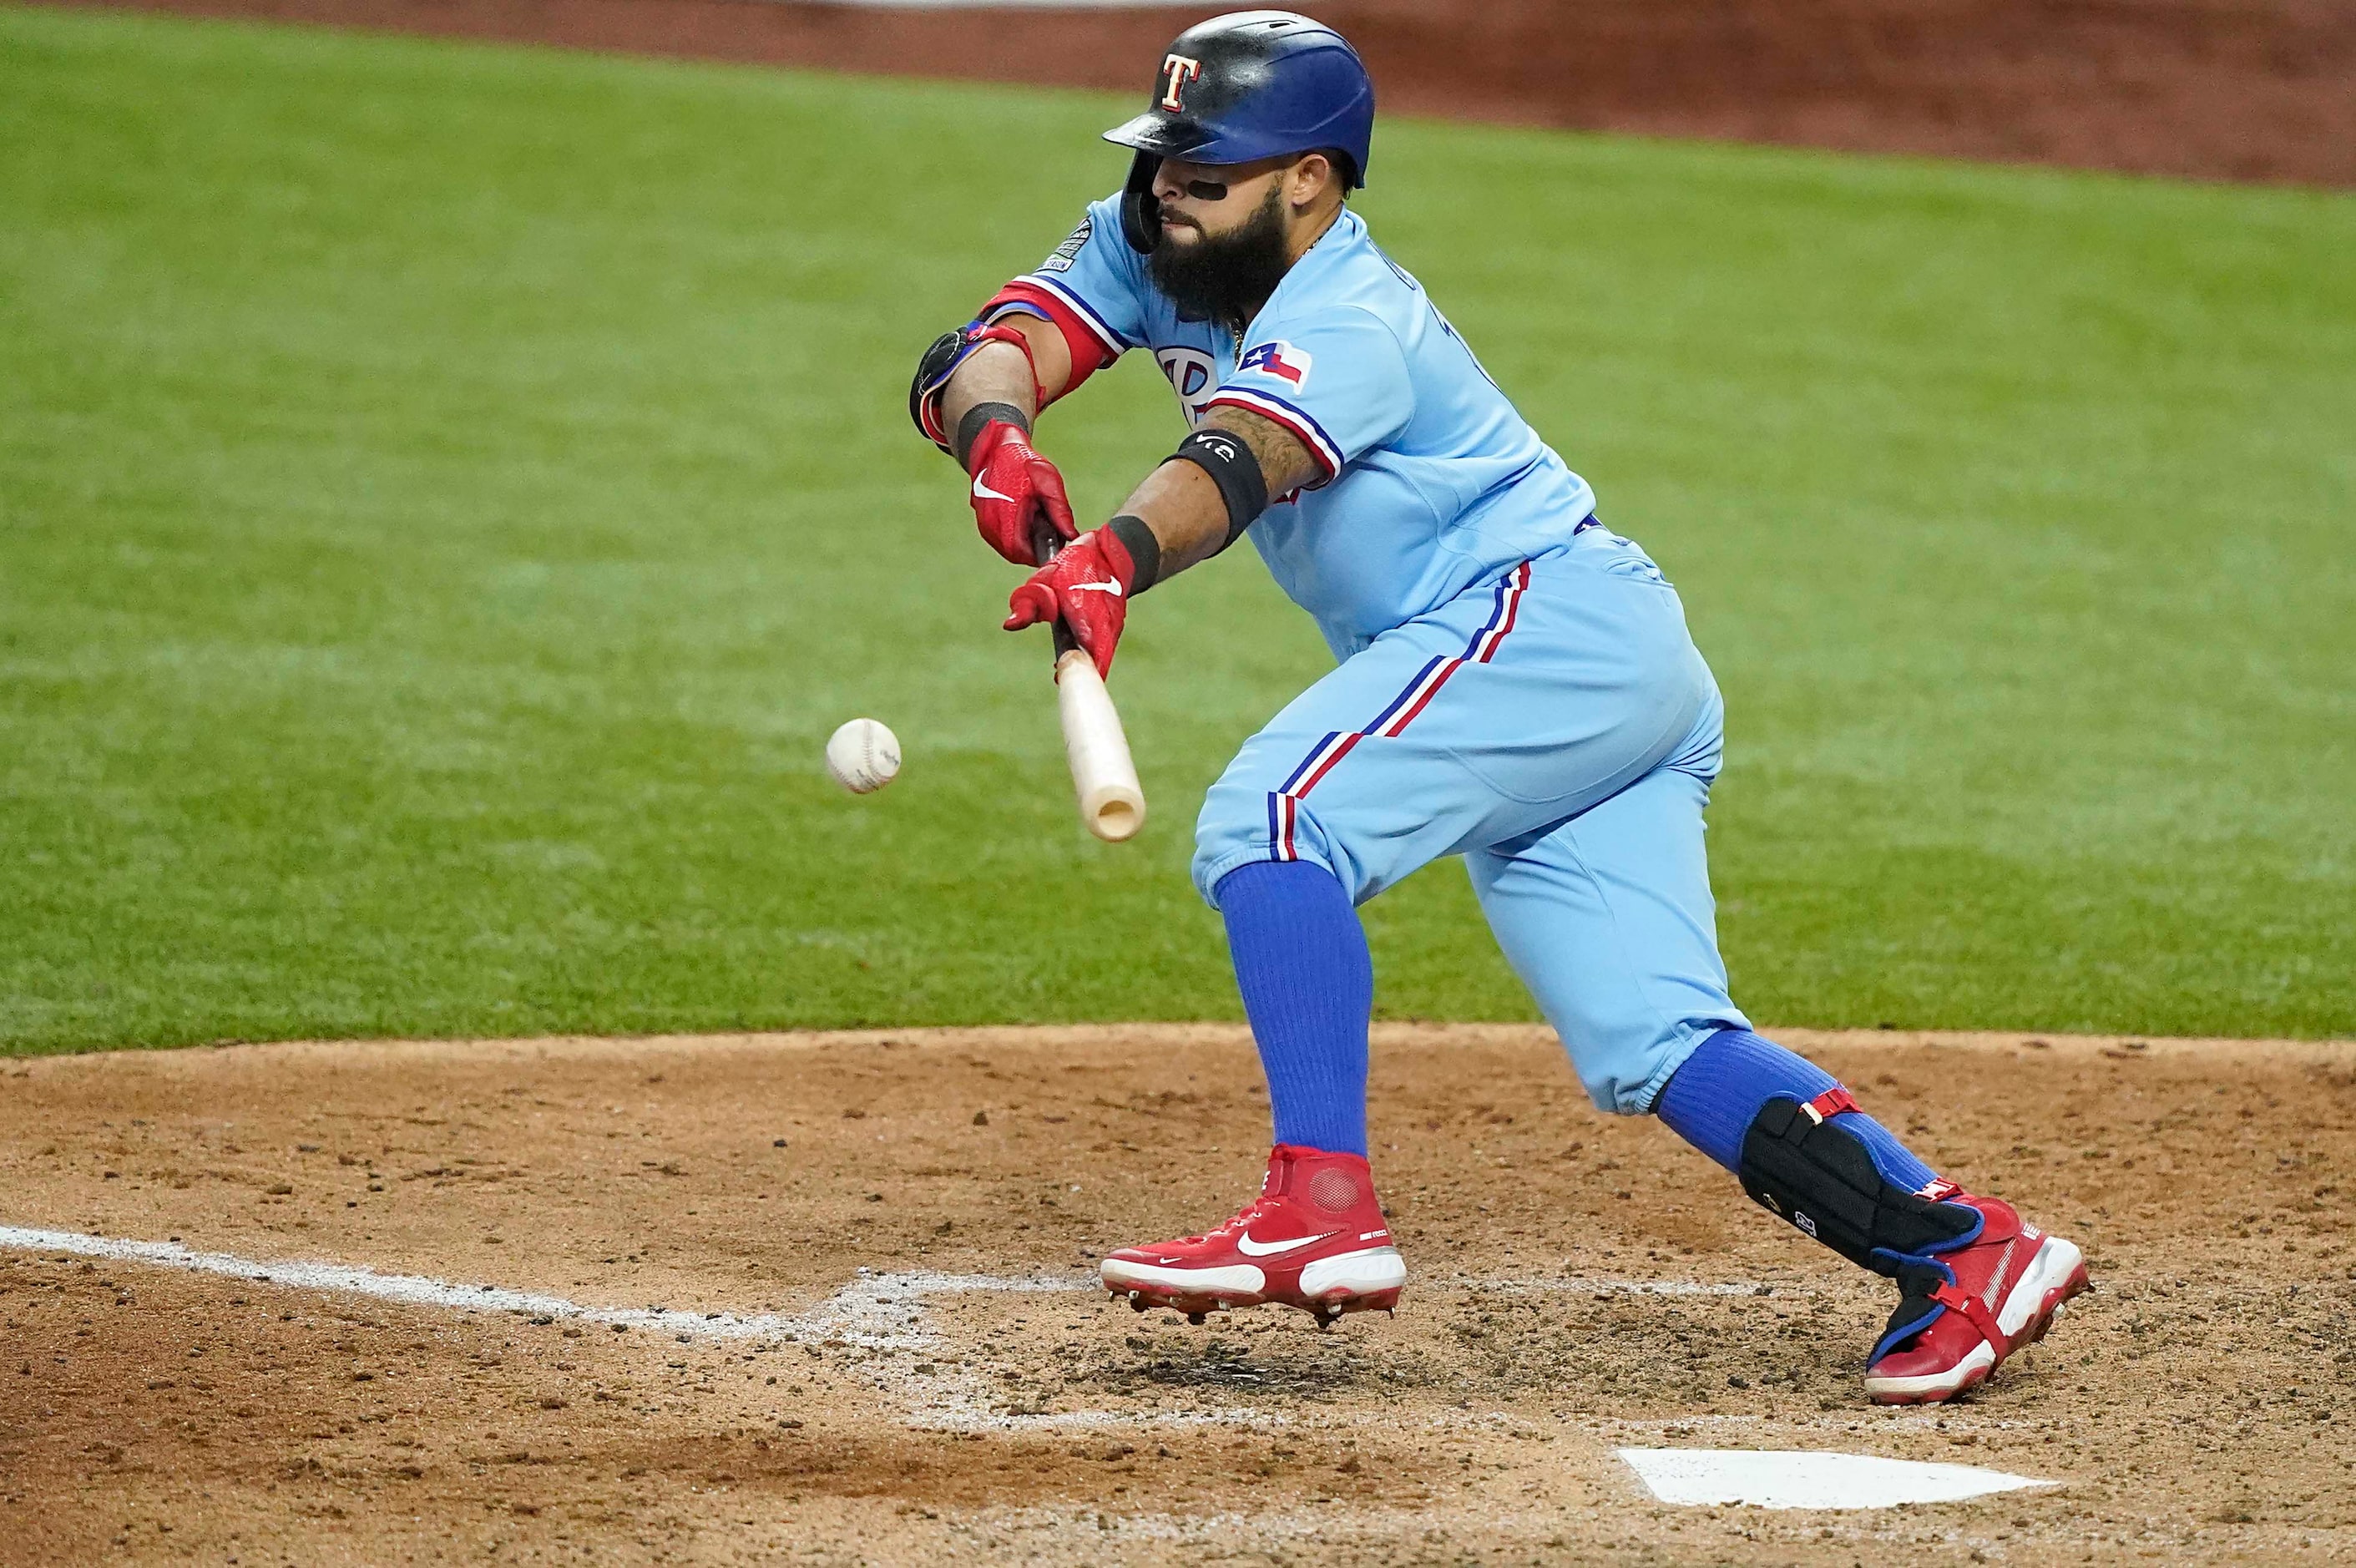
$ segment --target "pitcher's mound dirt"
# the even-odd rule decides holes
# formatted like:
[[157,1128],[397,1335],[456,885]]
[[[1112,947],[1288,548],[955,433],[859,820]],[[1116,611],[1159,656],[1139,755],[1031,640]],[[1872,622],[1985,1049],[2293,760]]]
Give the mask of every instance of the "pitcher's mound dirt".
[[[304,1045],[34,1060],[0,1077],[0,1225],[162,1241],[269,1262],[303,1259],[541,1292],[586,1305],[784,1316],[740,1339],[357,1296],[16,1245],[0,1250],[0,1560],[382,1563],[399,1561],[1680,1562],[2323,1561],[2356,1552],[2356,1291],[2346,1215],[2356,1151],[2356,1046],[1791,1035],[1956,1177],[2002,1193],[2088,1248],[2097,1289],[1968,1404],[1892,1413],[1860,1404],[1856,1376],[1886,1290],[1772,1219],[1649,1119],[1612,1121],[1587,1108],[1550,1036],[1526,1027],[1386,1028],[1376,1050],[1376,1165],[1415,1275],[1397,1319],[1355,1317],[1330,1335],[1274,1308],[1187,1326],[1136,1316],[1087,1289],[1094,1253],[1219,1219],[1256,1184],[1266,1128],[1248,1039],[1233,1028],[1143,1026],[612,1041]],[[1616,1446],[1804,1447],[1976,1464],[2059,1483],[2040,1490],[1881,1512],[1662,1508],[1612,1454]]]
[[[2075,165],[2211,177],[2356,185],[2356,7],[2338,0],[1330,0],[1309,9],[1344,30],[1366,55],[1386,110],[1564,126]],[[917,9],[736,0],[123,0],[149,8],[874,71],[1094,87],[1141,94],[1172,36],[1220,7]]]

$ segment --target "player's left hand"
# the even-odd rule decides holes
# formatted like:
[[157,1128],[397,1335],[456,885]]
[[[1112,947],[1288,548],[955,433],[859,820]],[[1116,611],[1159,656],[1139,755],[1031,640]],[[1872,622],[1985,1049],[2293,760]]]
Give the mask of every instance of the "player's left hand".
[[1135,580],[1135,563],[1129,550],[1108,528],[1087,532],[1012,592],[1005,630],[1018,630],[1034,624],[1060,620],[1093,660],[1100,676],[1107,676],[1125,622],[1128,599]]
[[1015,424],[991,420],[975,439],[969,459],[971,467],[969,499],[981,536],[1007,560],[1022,566],[1033,564],[1033,533],[1044,521],[1063,541],[1076,537],[1076,528],[1059,470],[1031,446],[1025,434]]

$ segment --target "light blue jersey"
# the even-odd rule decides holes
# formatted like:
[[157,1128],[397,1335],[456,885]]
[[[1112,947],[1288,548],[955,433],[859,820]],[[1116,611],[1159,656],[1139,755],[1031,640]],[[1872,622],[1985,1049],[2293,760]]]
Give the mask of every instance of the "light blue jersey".
[[1207,794],[1196,827],[1194,881],[1215,906],[1226,876],[1255,861],[1307,861],[1329,869],[1354,902],[1364,902],[1437,857],[1462,856],[1501,945],[1562,1036],[1598,1105],[1643,1112],[1701,1041],[1748,1023],[1728,996],[1703,847],[1703,810],[1720,762],[1722,704],[1672,586],[1636,544],[1594,523],[1592,492],[1522,419],[1413,278],[1388,260],[1347,211],[1290,270],[1240,341],[1210,322],[1182,320],[1121,236],[1116,201],[1105,200],[1038,270],[1012,283],[991,307],[1048,313],[1082,354],[1092,333],[1107,354],[1151,349],[1193,423],[1219,403],[1252,410],[1292,430],[1325,468],[1322,481],[1269,509],[1249,532],[1278,581],[1319,623],[1340,662],[1252,736]]
[[1151,284],[1143,260],[1121,237],[1117,198],[1106,198],[1041,269],[1018,279],[1073,309],[1113,352],[1148,348],[1172,383],[1190,424],[1216,404],[1249,409],[1291,430],[1324,467],[1325,478],[1269,508],[1249,534],[1282,589],[1315,618],[1337,657],[1347,658],[1382,634],[1531,558],[1564,545],[1595,508],[1591,490],[1523,419],[1415,280],[1374,244],[1363,221],[1347,210],[1290,270],[1240,340],[1210,321],[1188,320]]

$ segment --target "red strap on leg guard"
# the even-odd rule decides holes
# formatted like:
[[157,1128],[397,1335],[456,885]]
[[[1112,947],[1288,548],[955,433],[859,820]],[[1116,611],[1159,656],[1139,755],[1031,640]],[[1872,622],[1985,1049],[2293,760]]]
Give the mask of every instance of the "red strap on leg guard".
[[1932,1293],[1931,1299],[1933,1303],[1963,1315],[1996,1351],[1999,1361],[2008,1353],[2008,1342],[1991,1310],[1978,1296],[1965,1294],[1952,1283],[1944,1283]]
[[[1861,1109],[1845,1087],[1837,1085],[1804,1104],[1804,1110],[1819,1124],[1842,1112],[1861,1112]],[[1964,1189],[1954,1183],[1935,1176],[1914,1195],[1931,1201],[1943,1201],[1962,1194]]]
[[1820,1124],[1831,1117],[1839,1113],[1858,1111],[1859,1107],[1846,1088],[1837,1085],[1807,1101],[1804,1108],[1815,1122]]

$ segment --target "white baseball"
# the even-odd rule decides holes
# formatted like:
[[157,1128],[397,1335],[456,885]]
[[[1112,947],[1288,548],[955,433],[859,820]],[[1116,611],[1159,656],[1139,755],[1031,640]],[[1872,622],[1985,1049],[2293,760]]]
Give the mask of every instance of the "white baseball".
[[892,730],[879,721],[864,717],[849,720],[835,731],[827,744],[825,754],[828,770],[837,782],[855,795],[879,790],[893,780],[901,767],[901,747]]

